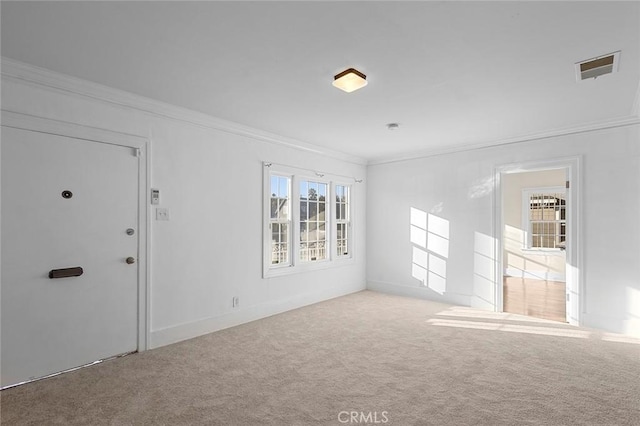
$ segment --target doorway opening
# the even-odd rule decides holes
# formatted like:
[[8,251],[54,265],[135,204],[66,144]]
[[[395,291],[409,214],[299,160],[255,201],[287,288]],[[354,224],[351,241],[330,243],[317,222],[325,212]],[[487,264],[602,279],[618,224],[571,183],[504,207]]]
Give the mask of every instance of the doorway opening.
[[579,325],[580,301],[578,241],[579,185],[578,172],[579,158],[559,160],[502,166],[496,170],[496,181],[499,186],[496,199],[496,239],[499,257],[496,285],[496,307],[498,311],[513,313]]

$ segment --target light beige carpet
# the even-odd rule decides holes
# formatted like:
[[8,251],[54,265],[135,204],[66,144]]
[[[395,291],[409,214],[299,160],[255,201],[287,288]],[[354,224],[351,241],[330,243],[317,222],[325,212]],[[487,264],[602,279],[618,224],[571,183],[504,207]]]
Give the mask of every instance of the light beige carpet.
[[2,425],[332,425],[351,424],[428,425],[640,425],[640,341],[512,314],[505,315],[364,291],[173,345],[126,357],[1,392]]

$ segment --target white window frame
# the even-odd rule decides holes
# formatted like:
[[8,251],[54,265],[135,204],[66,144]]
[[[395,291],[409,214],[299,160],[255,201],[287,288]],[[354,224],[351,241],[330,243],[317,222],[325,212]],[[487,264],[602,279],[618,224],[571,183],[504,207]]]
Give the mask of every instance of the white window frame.
[[[331,226],[331,215],[333,211],[330,205],[331,193],[331,182],[318,176],[313,176],[305,174],[300,174],[294,177],[295,183],[294,200],[293,207],[295,208],[294,219],[295,219],[294,246],[295,260],[302,265],[319,264],[325,262],[329,262],[331,258],[330,254],[332,249],[331,238],[332,233]],[[318,183],[326,185],[325,206],[325,256],[323,259],[311,260],[301,260],[301,242],[300,238],[301,232],[300,203],[301,200],[300,185],[304,181]]]
[[[547,195],[560,193],[567,195],[566,188],[561,186],[556,186],[552,187],[548,187],[526,188],[522,190],[522,228],[524,232],[523,247],[523,251],[534,252],[545,252],[551,254],[561,254],[564,250],[560,248],[533,247],[532,230],[532,224],[530,218],[530,199],[532,194],[540,194]],[[565,208],[565,229],[567,229],[567,211]]]
[[[266,209],[265,216],[268,223],[265,229],[267,234],[265,240],[265,248],[267,255],[270,268],[285,268],[291,266],[292,262],[293,252],[292,236],[293,232],[292,205],[293,201],[292,182],[292,176],[287,173],[269,173],[265,188],[267,199],[265,205]],[[288,195],[288,215],[287,220],[275,220],[271,218],[271,179],[274,177],[288,179],[287,189]],[[288,262],[273,264],[273,251],[271,238],[273,234],[273,224],[284,224],[288,226],[287,240],[286,242],[288,249]]]
[[[304,169],[265,162],[263,169],[263,278],[268,278],[344,265],[349,262],[353,262],[355,247],[355,235],[353,231],[354,211],[354,191],[353,184],[345,182],[338,177],[318,173]],[[327,185],[327,194],[325,204],[325,248],[326,258],[313,261],[301,261],[300,256],[300,181],[309,181],[322,183]],[[289,262],[288,264],[271,264],[271,228],[270,207],[271,198],[270,183],[272,175],[290,178],[290,190],[291,198],[290,207],[290,222],[289,243],[291,248]],[[349,254],[344,256],[338,256],[335,252],[337,245],[336,233],[337,229],[337,221],[335,217],[335,204],[336,185],[341,185],[349,188],[350,231]]]
[[[351,259],[354,245],[353,228],[353,196],[352,198],[353,184],[337,181],[332,183],[331,200],[335,211],[337,208],[337,186],[341,186],[346,188],[348,193],[346,202],[347,208],[346,215],[346,219],[342,220],[337,220],[335,213],[332,217],[333,222],[333,235],[334,235],[332,256],[336,259]],[[346,224],[347,232],[347,244],[348,254],[344,255],[337,252],[338,245],[337,240],[337,230],[338,224],[342,224]]]

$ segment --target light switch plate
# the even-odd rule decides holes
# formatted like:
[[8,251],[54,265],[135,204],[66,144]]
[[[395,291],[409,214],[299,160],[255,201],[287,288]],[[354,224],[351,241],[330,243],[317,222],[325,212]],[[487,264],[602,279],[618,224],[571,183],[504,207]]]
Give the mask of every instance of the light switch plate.
[[156,208],[156,220],[161,221],[168,221],[170,217],[169,216],[169,210],[166,208]]

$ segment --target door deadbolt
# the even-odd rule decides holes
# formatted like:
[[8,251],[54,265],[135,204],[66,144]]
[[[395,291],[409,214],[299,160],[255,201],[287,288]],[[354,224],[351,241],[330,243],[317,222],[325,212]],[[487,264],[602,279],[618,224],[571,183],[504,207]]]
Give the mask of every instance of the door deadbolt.
[[134,264],[135,262],[135,258],[133,257],[130,257],[126,258],[126,263],[129,264]]
[[135,231],[133,230],[135,229],[129,228],[126,230],[126,234],[130,236],[133,235],[134,235]]

